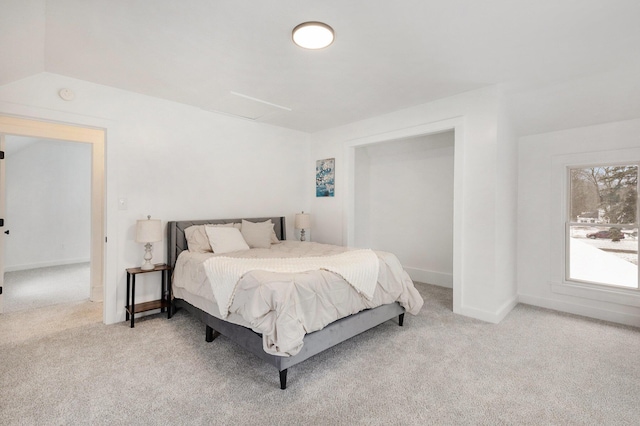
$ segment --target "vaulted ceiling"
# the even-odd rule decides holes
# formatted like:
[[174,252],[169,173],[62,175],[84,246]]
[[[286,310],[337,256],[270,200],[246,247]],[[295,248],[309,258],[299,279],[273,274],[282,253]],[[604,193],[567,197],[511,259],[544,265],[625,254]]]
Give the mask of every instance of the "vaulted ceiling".
[[[314,132],[490,85],[503,83],[522,132],[533,132],[531,120],[544,111],[548,127],[579,105],[585,115],[603,116],[603,106],[589,105],[605,98],[608,113],[618,119],[640,113],[640,89],[635,88],[640,67],[640,0],[629,0],[180,0],[0,0],[0,85],[46,71],[284,127]],[[291,30],[301,21],[320,20],[334,27],[337,39],[330,47],[317,51],[306,51],[291,43]],[[559,110],[550,120],[548,108]]]

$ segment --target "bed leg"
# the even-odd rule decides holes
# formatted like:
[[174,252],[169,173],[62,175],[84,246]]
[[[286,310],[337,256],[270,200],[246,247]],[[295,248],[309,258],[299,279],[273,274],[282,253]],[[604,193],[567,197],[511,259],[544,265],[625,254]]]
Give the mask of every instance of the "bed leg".
[[216,331],[211,327],[207,325],[206,328],[206,339],[205,337],[206,342],[211,342],[217,337],[221,334],[220,333]]
[[400,314],[398,318],[399,322],[399,326],[403,326],[404,319],[404,315],[406,314],[403,313],[401,314]]
[[287,373],[287,369],[285,369],[279,372],[280,378],[280,388],[285,391],[286,387]]

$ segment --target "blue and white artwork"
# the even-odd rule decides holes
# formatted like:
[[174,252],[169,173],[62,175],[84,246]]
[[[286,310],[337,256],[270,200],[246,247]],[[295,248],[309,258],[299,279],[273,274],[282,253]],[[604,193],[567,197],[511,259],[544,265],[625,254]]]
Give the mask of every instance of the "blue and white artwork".
[[316,197],[334,197],[335,177],[335,158],[328,158],[330,159],[317,160],[316,165]]

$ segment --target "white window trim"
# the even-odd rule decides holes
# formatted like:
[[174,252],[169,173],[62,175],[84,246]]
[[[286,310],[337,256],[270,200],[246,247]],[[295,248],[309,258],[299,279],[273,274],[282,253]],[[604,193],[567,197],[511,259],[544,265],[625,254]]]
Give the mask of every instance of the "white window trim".
[[551,240],[550,255],[551,289],[554,293],[630,306],[640,307],[640,290],[617,287],[603,284],[589,283],[579,281],[567,280],[566,268],[568,264],[566,245],[566,225],[568,216],[569,182],[567,175],[569,167],[580,167],[591,164],[635,164],[640,162],[640,148],[631,148],[616,150],[596,151],[584,153],[555,156],[552,160],[552,165],[550,186],[551,202]]

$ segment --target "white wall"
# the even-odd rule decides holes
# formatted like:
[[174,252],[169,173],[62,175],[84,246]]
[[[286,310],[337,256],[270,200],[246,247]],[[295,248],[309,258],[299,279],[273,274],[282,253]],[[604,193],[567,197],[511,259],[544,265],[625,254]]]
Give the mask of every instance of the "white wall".
[[640,120],[636,119],[523,137],[519,141],[518,253],[518,291],[521,302],[577,314],[633,325],[640,326],[640,295],[613,289],[596,290],[587,286],[573,285],[563,282],[564,230],[564,219],[561,206],[567,200],[563,193],[563,186],[566,182],[565,165],[570,162],[589,164],[600,161],[611,162],[640,161]]
[[496,222],[495,235],[496,243],[495,247],[496,279],[495,296],[497,300],[509,301],[514,300],[514,296],[517,292],[517,221],[518,179],[518,141],[514,128],[514,120],[504,96],[499,103],[498,112],[495,184],[496,197],[495,202],[495,218]]
[[[349,192],[351,171],[350,149],[360,144],[396,139],[398,135],[415,136],[424,129],[425,134],[447,126],[455,127],[454,214],[454,249],[453,260],[454,312],[494,322],[500,321],[517,303],[515,262],[498,258],[505,252],[515,253],[516,205],[514,186],[517,143],[511,133],[500,87],[492,87],[451,97],[318,133],[312,135],[312,156],[308,169],[313,170],[316,159],[336,157],[336,182],[335,197],[314,198],[311,202],[315,241],[339,244],[345,242],[354,225],[349,223],[349,205],[353,199]],[[503,147],[510,147],[506,153],[500,152]]]
[[6,140],[6,216],[5,229],[10,230],[10,235],[5,238],[5,270],[9,271],[89,261],[90,239],[90,214],[91,146],[86,144],[47,140],[43,141],[32,141],[24,146],[20,138],[8,136]]
[[386,142],[355,148],[355,245],[395,253],[413,280],[449,287],[453,285],[453,204],[454,138],[453,131],[395,141]]
[[[435,133],[455,127],[454,216],[454,311],[497,323],[515,304],[515,265],[497,258],[498,249],[515,252],[515,247],[507,232],[497,230],[497,206],[515,206],[515,200],[508,197],[511,165],[498,166],[498,147],[509,143],[508,135],[502,133],[501,92],[495,87],[462,94],[312,135],[208,112],[197,108],[47,73],[43,73],[0,87],[0,113],[106,128],[107,236],[105,274],[105,319],[107,323],[124,320],[126,268],[142,263],[143,248],[133,240],[135,221],[149,214],[164,221],[197,218],[286,215],[288,223],[287,234],[293,236],[293,214],[302,210],[312,213],[313,241],[342,244],[348,228],[345,220],[349,198],[347,180],[353,166],[346,158],[355,141],[416,136],[415,129],[428,128],[423,133]],[[316,159],[336,158],[336,197],[314,198],[314,176]],[[159,293],[159,277],[148,274],[138,280],[138,301],[155,298]],[[77,92],[73,102],[62,101],[56,93],[65,86]],[[154,262],[165,261],[166,251],[160,243],[155,245]],[[508,213],[501,218],[500,229],[516,228]],[[118,210],[118,198],[127,198],[128,210]]]
[[[134,241],[135,221],[149,214],[166,222],[171,220],[284,215],[287,219],[287,235],[293,236],[293,215],[300,210],[309,210],[311,184],[302,179],[309,163],[309,135],[303,133],[213,113],[189,106],[48,73],[43,73],[0,87],[0,113],[106,128],[107,236],[105,274],[105,319],[107,323],[124,320],[126,281],[125,269],[142,263],[143,247]],[[138,287],[137,301],[152,300],[159,295],[160,277],[147,273],[137,281]],[[57,94],[62,87],[73,89],[77,95],[73,102],[62,101]],[[154,244],[154,262],[162,262],[167,258],[163,242]],[[118,198],[127,198],[128,210],[118,210]]]

